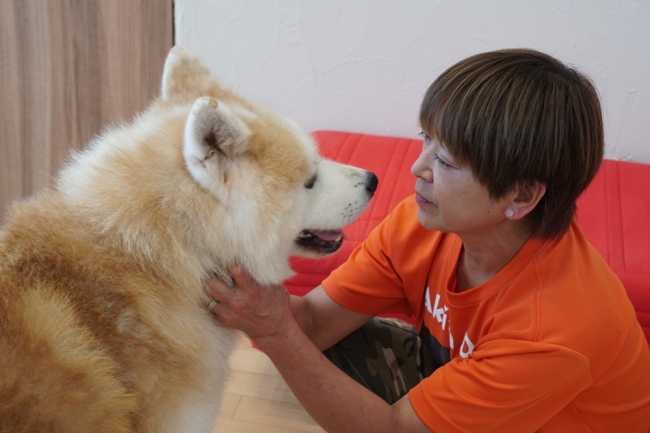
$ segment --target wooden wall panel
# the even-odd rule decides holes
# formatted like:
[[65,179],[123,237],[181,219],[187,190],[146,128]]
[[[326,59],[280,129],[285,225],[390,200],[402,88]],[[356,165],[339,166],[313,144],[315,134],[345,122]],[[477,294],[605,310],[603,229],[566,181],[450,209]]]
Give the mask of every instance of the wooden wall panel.
[[16,199],[30,195],[52,184],[52,179],[72,149],[79,149],[106,125],[117,120],[128,120],[158,94],[164,60],[173,43],[173,0],[0,0],[0,219],[4,216],[7,206]]

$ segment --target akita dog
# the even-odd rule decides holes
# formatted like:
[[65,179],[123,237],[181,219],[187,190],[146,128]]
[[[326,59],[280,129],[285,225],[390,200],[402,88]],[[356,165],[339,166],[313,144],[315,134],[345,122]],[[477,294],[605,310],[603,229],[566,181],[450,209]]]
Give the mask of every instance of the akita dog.
[[342,227],[354,220],[368,205],[378,180],[371,172],[321,159],[312,140],[289,119],[249,102],[221,86],[194,54],[175,46],[165,62],[161,95],[130,124],[111,128],[93,140],[85,150],[73,156],[58,177],[55,188],[13,206],[0,236],[0,432],[157,432],[210,432],[229,371],[228,360],[236,334],[215,324],[206,306],[210,300],[204,291],[205,276],[214,273],[228,280],[227,267],[238,262],[261,284],[279,284],[291,275],[287,258],[293,254],[317,257],[335,252],[342,243]]

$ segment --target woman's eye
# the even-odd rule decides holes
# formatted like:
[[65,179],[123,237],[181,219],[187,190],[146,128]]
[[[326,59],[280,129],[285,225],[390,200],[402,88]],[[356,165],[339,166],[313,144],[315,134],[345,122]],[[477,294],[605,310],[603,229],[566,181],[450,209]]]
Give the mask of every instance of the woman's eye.
[[318,176],[314,175],[304,184],[304,187],[307,189],[312,189],[315,183],[317,177]]
[[421,131],[417,134],[422,138],[426,141],[430,141],[430,137],[423,131]]
[[452,168],[452,166],[441,159],[440,159],[438,154],[435,154],[434,158],[441,166],[446,167]]

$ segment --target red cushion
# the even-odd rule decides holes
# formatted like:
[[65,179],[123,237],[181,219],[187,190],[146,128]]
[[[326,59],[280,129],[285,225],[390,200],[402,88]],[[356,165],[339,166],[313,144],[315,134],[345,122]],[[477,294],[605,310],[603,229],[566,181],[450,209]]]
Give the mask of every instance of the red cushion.
[[650,258],[650,165],[619,161],[605,160],[595,179],[578,201],[577,219],[587,238],[601,254],[622,281],[637,312],[637,316],[650,342],[650,267],[646,266]]
[[[609,160],[605,160],[596,178],[578,201],[577,218],[587,238],[602,255],[622,281],[637,312],[637,316],[650,342],[650,266],[646,265],[650,258],[650,165]],[[400,201],[414,192],[414,178],[410,173],[410,167],[420,153],[421,140],[330,131],[317,131],[313,135],[325,157],[372,171],[379,177],[379,185],[375,197],[368,209],[354,222],[345,228],[347,239],[339,252],[332,256],[319,260],[292,258],[292,267],[298,274],[285,283],[288,289],[293,294],[303,295],[318,285],[333,270],[345,261],[353,249],[363,241],[369,233]]]

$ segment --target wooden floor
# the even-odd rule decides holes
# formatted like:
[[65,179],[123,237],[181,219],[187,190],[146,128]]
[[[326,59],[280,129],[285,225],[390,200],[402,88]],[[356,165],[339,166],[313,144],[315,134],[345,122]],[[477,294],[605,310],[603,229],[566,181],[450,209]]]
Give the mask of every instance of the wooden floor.
[[297,432],[308,433],[314,433],[325,432],[311,418],[301,406],[266,355],[252,347],[248,340],[243,339],[238,346],[231,360],[233,370],[230,381],[226,389],[222,406],[212,433],[278,433],[282,432],[293,433]]

